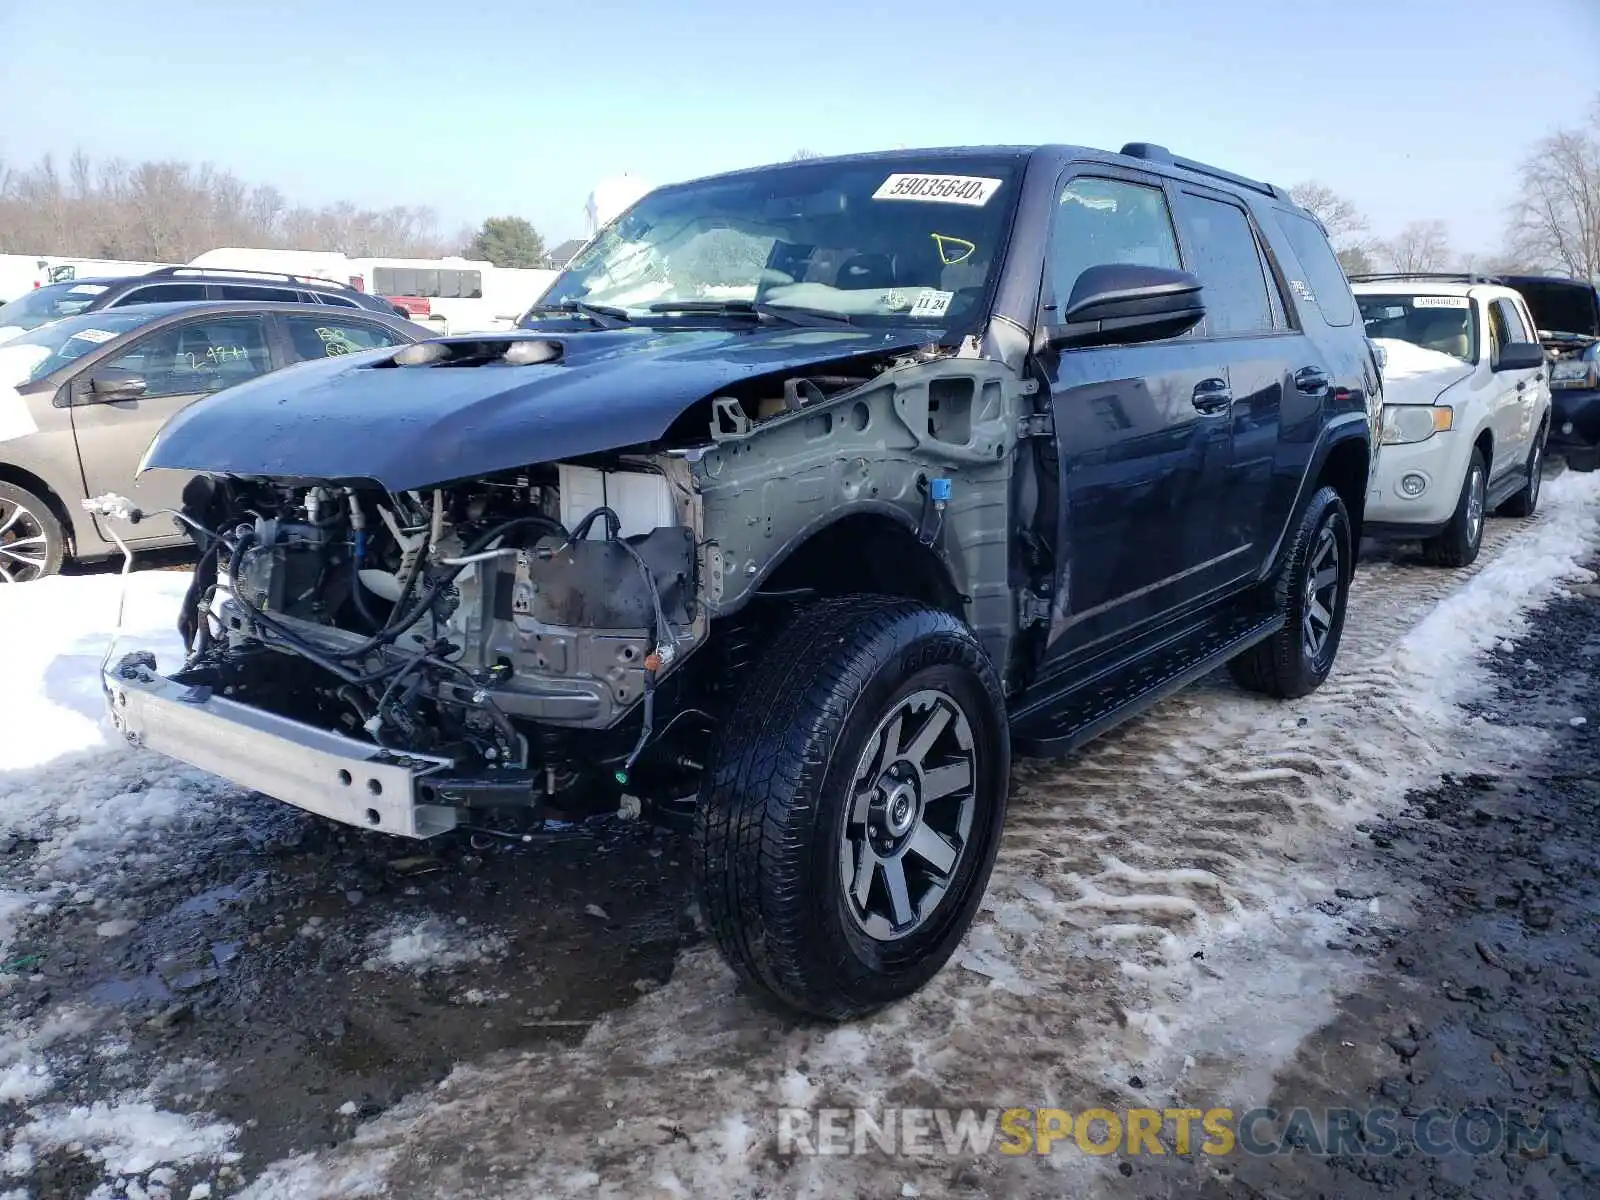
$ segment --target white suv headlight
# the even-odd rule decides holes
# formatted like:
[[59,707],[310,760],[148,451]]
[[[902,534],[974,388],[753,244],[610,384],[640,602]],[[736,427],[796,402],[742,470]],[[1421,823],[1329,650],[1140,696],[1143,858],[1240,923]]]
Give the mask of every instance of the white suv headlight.
[[1381,444],[1408,444],[1426,441],[1436,433],[1450,430],[1453,425],[1453,408],[1441,405],[1395,405],[1385,404],[1382,415]]

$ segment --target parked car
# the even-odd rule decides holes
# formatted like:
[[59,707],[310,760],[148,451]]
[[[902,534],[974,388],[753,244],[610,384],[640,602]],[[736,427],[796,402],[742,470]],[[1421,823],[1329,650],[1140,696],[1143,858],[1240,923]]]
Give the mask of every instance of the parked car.
[[743,977],[803,1011],[844,1019],[911,993],[944,964],[977,910],[1000,841],[1012,751],[1058,756],[1224,663],[1247,690],[1302,697],[1328,678],[1339,646],[1374,454],[1380,378],[1349,288],[1320,224],[1276,188],[1139,143],[1114,153],[1064,146],[885,153],[783,164],[662,188],[639,200],[558,278],[526,331],[438,339],[256,379],[179,414],[151,445],[149,466],[197,474],[189,495],[205,590],[180,613],[191,655],[169,676],[137,649],[106,673],[109,713],[127,738],[339,822],[422,838],[469,820],[614,809],[626,794],[652,813],[691,819],[703,910],[716,943]]
[[[25,582],[56,572],[64,558],[91,559],[116,553],[104,518],[83,511],[83,499],[110,491],[131,495],[147,512],[178,508],[187,477],[156,471],[135,481],[136,467],[153,436],[171,416],[200,398],[237,383],[304,360],[409,344],[427,335],[409,322],[358,309],[330,309],[324,306],[219,302],[203,304],[146,304],[62,318],[0,344],[0,583]],[[130,547],[148,549],[187,544],[187,539],[172,520],[145,522],[124,531]]]
[[110,278],[74,279],[42,286],[0,307],[0,344],[21,333],[62,317],[136,304],[215,301],[247,301],[261,303],[323,304],[407,318],[408,312],[389,300],[331,280],[254,271],[176,266],[161,268],[144,274]]
[[1550,408],[1549,371],[1524,297],[1507,286],[1462,275],[1355,275],[1354,290],[1367,334],[1384,352],[1383,455],[1367,505],[1367,534],[1378,538],[1421,539],[1426,559],[1437,565],[1462,568],[1476,559],[1488,513],[1530,517],[1537,507]]
[[1573,471],[1593,471],[1600,462],[1600,288],[1593,283],[1565,277],[1517,275],[1500,277],[1499,281],[1518,290],[1530,308],[1540,341],[1553,358],[1550,370],[1552,408],[1549,451],[1560,454]]

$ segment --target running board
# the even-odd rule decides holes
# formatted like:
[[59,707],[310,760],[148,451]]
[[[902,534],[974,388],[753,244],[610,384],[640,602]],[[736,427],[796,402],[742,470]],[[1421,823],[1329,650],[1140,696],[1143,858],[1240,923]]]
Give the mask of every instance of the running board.
[[1065,694],[1058,703],[1029,713],[1013,725],[1012,742],[1015,753],[1037,757],[1061,757],[1225,664],[1230,659],[1283,629],[1286,619],[1281,613],[1264,619],[1253,613],[1208,625],[1195,635],[1140,658],[1137,662]]

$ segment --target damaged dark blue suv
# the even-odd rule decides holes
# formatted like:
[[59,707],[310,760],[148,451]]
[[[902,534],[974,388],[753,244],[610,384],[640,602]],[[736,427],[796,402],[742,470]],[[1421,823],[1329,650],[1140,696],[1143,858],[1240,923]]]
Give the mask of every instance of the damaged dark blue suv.
[[802,1010],[841,1019],[908,995],[941,969],[974,917],[1000,843],[1013,752],[1059,756],[1224,663],[1243,687],[1280,697],[1305,696],[1329,676],[1340,641],[1375,449],[1379,368],[1322,226],[1278,188],[1135,143],[1116,154],[1066,145],[909,151],[797,162],[701,179],[648,193],[586,246],[519,330],[346,356],[247,383],[187,409],[156,438],[144,466],[192,473],[184,510],[204,557],[182,620],[190,657],[169,677],[136,652],[106,673],[109,712],[126,737],[332,819],[415,838],[475,823],[614,809],[623,795],[693,827],[703,912],[718,945],[743,978]]

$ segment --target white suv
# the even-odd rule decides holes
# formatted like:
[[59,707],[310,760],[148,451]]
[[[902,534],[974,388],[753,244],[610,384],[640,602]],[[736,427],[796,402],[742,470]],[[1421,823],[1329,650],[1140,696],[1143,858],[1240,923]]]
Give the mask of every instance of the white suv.
[[1546,357],[1524,299],[1515,290],[1462,275],[1359,275],[1351,281],[1368,336],[1380,350],[1383,378],[1382,450],[1367,501],[1364,532],[1379,537],[1422,540],[1427,560],[1437,565],[1462,568],[1477,557],[1487,512],[1526,517],[1535,511],[1551,402]]

